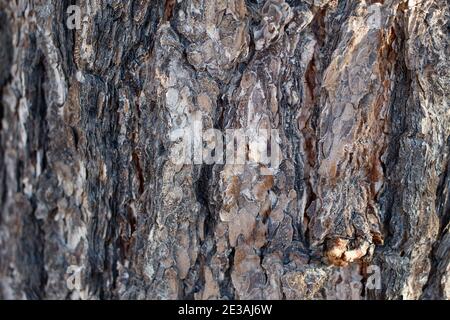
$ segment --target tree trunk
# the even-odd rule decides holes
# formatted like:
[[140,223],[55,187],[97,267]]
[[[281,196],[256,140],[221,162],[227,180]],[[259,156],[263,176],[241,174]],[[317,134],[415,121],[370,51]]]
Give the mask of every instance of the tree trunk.
[[[450,299],[450,201],[449,150],[450,145],[449,2],[444,0],[289,0],[88,0],[0,0],[0,299],[428,299]],[[239,141],[230,139],[224,151],[227,161],[207,161],[194,143],[207,144],[206,131],[213,128],[224,134],[241,129],[246,131],[245,164],[228,161]],[[269,155],[280,154],[280,166],[261,161],[254,138],[266,130],[272,132]],[[185,142],[172,136],[179,131],[194,141],[192,163],[176,162]],[[187,130],[201,122],[200,136]]]

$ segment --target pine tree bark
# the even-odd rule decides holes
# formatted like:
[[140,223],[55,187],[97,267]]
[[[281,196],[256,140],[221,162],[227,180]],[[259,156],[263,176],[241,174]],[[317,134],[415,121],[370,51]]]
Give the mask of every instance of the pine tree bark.
[[[449,2],[444,0],[288,0],[100,0],[80,1],[58,0],[0,0],[0,298],[7,299],[450,299],[450,202],[449,149],[450,145]],[[193,113],[200,115],[204,129],[276,128],[283,162],[271,175],[263,175],[264,165],[207,164],[175,165],[169,158],[180,146],[169,133],[191,122]],[[82,18],[80,28],[68,28],[68,7],[79,6]],[[375,269],[380,271],[380,286],[369,286]]]

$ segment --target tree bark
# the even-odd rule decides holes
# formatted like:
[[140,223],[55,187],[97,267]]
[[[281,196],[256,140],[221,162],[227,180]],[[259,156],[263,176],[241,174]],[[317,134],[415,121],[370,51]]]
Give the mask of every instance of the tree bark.
[[[450,202],[449,149],[450,145],[449,2],[444,0],[302,0],[165,0],[0,0],[0,299],[450,299]],[[275,129],[282,162],[276,169],[260,162],[243,164],[211,163],[176,164],[172,161],[181,144],[170,133],[192,125],[194,115],[200,118],[204,130],[214,128],[224,133],[232,129]],[[73,30],[67,24],[71,5],[81,8],[81,25]]]

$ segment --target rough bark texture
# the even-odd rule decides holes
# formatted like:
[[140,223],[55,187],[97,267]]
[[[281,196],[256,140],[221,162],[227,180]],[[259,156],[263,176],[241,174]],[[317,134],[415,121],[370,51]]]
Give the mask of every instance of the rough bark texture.
[[[449,150],[450,146],[449,3],[445,0],[323,0],[84,0],[0,0],[0,297],[36,299],[353,299],[450,299],[450,201]],[[273,176],[260,174],[265,166],[220,164],[174,165],[169,158],[180,147],[168,134],[188,122],[192,113],[200,114],[204,128],[228,129],[249,127],[278,129],[282,163]],[[82,29],[70,30],[66,25],[68,5],[81,7]],[[366,288],[369,265],[380,266],[381,289]],[[74,272],[80,281],[68,286]]]

